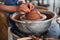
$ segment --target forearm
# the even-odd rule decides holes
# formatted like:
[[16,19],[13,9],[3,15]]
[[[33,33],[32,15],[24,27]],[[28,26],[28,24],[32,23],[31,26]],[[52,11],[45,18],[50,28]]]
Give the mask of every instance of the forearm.
[[0,4],[0,11],[5,11],[12,12],[16,12],[17,7],[15,6],[9,6]]

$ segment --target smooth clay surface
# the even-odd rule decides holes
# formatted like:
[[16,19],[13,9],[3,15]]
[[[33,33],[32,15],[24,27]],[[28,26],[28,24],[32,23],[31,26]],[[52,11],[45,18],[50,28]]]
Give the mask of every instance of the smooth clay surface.
[[36,10],[32,10],[31,12],[26,14],[25,17],[26,20],[34,20],[41,19],[40,12]]

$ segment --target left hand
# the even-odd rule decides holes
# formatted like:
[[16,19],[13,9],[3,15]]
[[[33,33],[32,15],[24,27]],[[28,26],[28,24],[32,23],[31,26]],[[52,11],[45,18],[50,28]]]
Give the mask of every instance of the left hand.
[[28,5],[30,9],[30,11],[34,9],[34,5],[33,5],[30,3],[28,3]]

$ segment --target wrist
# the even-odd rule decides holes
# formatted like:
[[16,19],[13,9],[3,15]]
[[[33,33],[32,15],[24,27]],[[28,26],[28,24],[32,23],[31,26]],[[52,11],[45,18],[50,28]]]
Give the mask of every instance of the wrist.
[[18,12],[19,8],[20,7],[16,6],[16,12]]
[[16,13],[17,11],[17,5],[15,11]]
[[9,8],[7,9],[11,12],[17,12],[17,7],[15,6],[11,6],[9,10]]

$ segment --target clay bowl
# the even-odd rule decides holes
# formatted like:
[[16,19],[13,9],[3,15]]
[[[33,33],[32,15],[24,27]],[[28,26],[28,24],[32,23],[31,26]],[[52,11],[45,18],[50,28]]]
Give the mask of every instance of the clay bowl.
[[23,20],[25,21],[26,19],[27,21],[30,20],[31,21],[40,20],[38,21],[46,19],[48,17],[46,15],[42,14],[37,10],[32,10],[31,12],[27,13],[26,14],[21,16],[20,19],[20,20],[24,21]]
[[16,25],[19,29],[20,30],[23,32],[28,33],[26,34],[30,33],[28,34],[37,33],[42,33],[46,31],[47,31],[51,24],[52,20],[56,17],[56,13],[44,10],[38,10],[42,13],[40,14],[43,14],[47,16],[47,18],[43,20],[37,20],[33,21],[27,20],[20,20],[21,15],[17,14],[19,13],[15,13],[12,15],[10,15],[10,17],[14,22],[15,20]]
[[25,21],[39,21],[43,20],[47,18],[47,16],[43,14],[39,14],[41,15],[41,19],[37,19],[33,20],[35,19],[31,20],[27,19],[26,20],[25,15],[22,15],[20,18],[20,20]]

